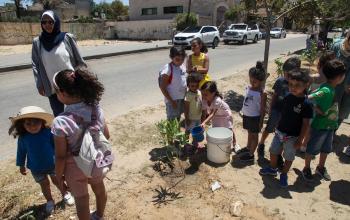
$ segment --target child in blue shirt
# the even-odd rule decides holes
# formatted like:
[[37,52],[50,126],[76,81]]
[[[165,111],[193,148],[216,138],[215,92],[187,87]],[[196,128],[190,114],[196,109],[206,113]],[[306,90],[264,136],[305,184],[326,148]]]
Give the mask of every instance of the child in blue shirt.
[[55,176],[54,147],[53,136],[48,126],[53,121],[53,116],[37,106],[29,106],[21,109],[20,113],[16,116],[10,118],[12,125],[9,130],[9,134],[14,136],[15,138],[18,137],[18,141],[16,165],[20,167],[20,172],[23,176],[27,174],[27,168],[30,170],[35,181],[40,184],[42,192],[47,201],[45,209],[46,209],[47,214],[51,214],[54,209],[55,204],[51,194],[49,176],[54,184],[60,191],[66,204],[70,205],[74,205],[74,199],[68,191],[65,184],[62,189],[59,186]]

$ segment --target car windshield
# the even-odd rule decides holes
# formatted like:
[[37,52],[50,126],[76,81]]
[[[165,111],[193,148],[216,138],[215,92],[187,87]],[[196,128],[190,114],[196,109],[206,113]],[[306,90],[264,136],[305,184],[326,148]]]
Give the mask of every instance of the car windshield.
[[197,27],[188,27],[182,32],[185,33],[196,33],[200,31],[201,29],[201,27],[199,26],[195,26]]
[[246,30],[246,27],[248,26],[244,25],[232,25],[231,29],[240,30]]
[[271,32],[272,31],[280,31],[282,29],[280,28],[272,28]]

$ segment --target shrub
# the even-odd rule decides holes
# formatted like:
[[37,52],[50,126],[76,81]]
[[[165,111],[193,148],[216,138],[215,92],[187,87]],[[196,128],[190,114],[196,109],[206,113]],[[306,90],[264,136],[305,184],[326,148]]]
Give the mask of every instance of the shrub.
[[185,29],[186,27],[191,26],[196,26],[198,24],[198,20],[196,15],[192,13],[189,14],[189,17],[187,13],[181,13],[183,14],[178,14],[175,19],[176,21],[176,26],[177,30],[181,31]]

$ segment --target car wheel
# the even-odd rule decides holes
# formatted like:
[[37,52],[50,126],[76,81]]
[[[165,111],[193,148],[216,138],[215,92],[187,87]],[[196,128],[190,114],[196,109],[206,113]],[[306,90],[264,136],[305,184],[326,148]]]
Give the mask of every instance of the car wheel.
[[219,39],[216,37],[215,37],[212,44],[212,48],[214,49],[218,46],[219,42]]
[[255,35],[253,42],[256,43],[258,42],[258,35]]
[[246,43],[247,45],[247,36],[244,36],[242,42],[241,40],[241,44],[245,45]]

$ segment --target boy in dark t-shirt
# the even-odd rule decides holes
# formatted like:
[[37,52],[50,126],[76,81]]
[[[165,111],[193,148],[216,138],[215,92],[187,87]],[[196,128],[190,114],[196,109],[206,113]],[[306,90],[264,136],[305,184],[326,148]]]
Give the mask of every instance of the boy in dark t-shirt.
[[305,92],[308,86],[309,78],[308,73],[304,70],[297,71],[293,71],[289,73],[289,93],[283,100],[281,110],[281,118],[277,127],[270,149],[270,166],[262,169],[258,172],[262,175],[268,175],[277,176],[277,159],[282,150],[284,159],[285,157],[285,162],[280,177],[280,184],[283,188],[288,186],[288,179],[287,174],[295,158],[296,150],[302,146],[310,126],[310,122],[313,114],[312,104],[307,99]]

